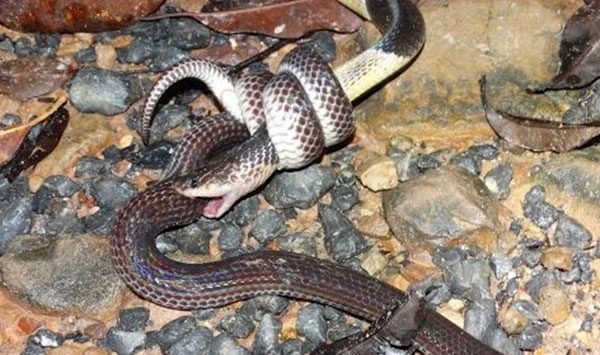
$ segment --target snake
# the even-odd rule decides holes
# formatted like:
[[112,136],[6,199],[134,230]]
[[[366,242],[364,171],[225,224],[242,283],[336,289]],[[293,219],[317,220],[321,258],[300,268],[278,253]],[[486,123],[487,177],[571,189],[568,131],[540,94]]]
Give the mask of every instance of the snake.
[[[190,77],[202,80],[214,94],[224,109],[222,113],[202,119],[180,142],[161,179],[138,194],[117,214],[111,240],[111,255],[117,272],[131,290],[142,297],[161,306],[183,310],[219,307],[261,295],[276,295],[317,302],[334,307],[373,324],[383,324],[395,308],[400,310],[400,318],[413,309],[414,326],[407,332],[410,349],[426,354],[500,354],[495,350],[479,341],[429,307],[412,307],[410,295],[368,275],[323,259],[290,252],[263,250],[208,263],[191,264],[175,261],[160,253],[153,240],[161,231],[195,222],[202,216],[219,218],[240,198],[261,185],[277,170],[300,168],[317,159],[325,147],[344,142],[354,132],[353,102],[406,66],[420,52],[425,40],[424,20],[418,8],[408,0],[339,0],[346,6],[374,24],[384,36],[372,47],[333,70],[313,51],[304,47],[293,50],[285,56],[275,74],[263,73],[243,76],[235,80],[221,67],[209,61],[194,59],[184,61],[171,68],[156,83],[147,98],[142,117],[141,136],[148,143],[152,113],[162,94],[175,82]],[[319,353],[346,353],[362,344],[370,344],[372,352],[379,348],[372,339],[387,325],[380,325],[362,338],[336,344]]]

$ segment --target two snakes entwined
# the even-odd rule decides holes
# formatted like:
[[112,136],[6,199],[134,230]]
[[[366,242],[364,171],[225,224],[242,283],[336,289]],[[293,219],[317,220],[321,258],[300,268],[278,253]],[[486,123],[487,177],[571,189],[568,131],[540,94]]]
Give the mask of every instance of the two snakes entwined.
[[[423,46],[425,35],[424,21],[417,7],[408,0],[339,0],[345,5],[374,23],[385,36],[372,47],[333,71],[313,50],[302,47],[287,54],[275,75],[266,73],[244,76],[235,81],[219,66],[204,60],[187,60],[175,66],[158,80],[147,99],[142,118],[142,139],[148,141],[152,113],[160,97],[169,86],[183,78],[192,77],[205,81],[227,112],[204,119],[186,135],[175,151],[162,179],[132,199],[120,212],[116,221],[111,245],[113,258],[117,271],[131,289],[144,298],[163,306],[180,309],[216,307],[260,295],[280,295],[327,304],[371,322],[379,321],[394,308],[408,308],[409,297],[397,289],[366,275],[327,261],[295,253],[262,251],[206,264],[185,264],[168,259],[157,251],[153,237],[165,229],[190,223],[202,216],[219,217],[240,198],[264,183],[277,169],[301,168],[318,158],[325,147],[344,141],[354,132],[354,123],[351,102],[398,71],[414,58]],[[413,307],[416,323],[409,341],[412,348],[427,354],[498,354],[495,350],[479,342],[428,307]],[[327,348],[333,352],[348,352],[348,342],[343,346]]]

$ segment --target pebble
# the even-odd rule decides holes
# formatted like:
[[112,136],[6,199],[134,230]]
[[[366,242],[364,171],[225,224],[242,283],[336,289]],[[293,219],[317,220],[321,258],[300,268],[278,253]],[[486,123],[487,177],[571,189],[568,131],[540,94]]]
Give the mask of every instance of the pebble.
[[19,56],[29,56],[35,53],[35,50],[31,41],[26,37],[19,37],[14,43],[14,52]]
[[282,325],[280,320],[276,318],[272,313],[266,313],[260,321],[253,346],[253,354],[276,354],[280,353],[279,335]]
[[376,192],[393,188],[398,185],[398,178],[396,168],[392,159],[386,156],[380,156],[372,152],[366,151],[362,151],[356,154],[354,167],[358,178],[363,185],[372,191]]
[[3,282],[10,292],[18,295],[30,304],[48,312],[63,312],[88,314],[112,308],[126,287],[114,271],[106,241],[99,237],[90,235],[80,235],[76,236],[60,235],[50,238],[37,236],[21,235],[12,244],[0,260],[0,271],[3,276]]
[[116,211],[131,199],[137,192],[136,188],[131,183],[124,179],[111,174],[105,174],[99,179],[90,184],[87,188],[89,194],[93,196],[100,207],[110,211]]
[[150,312],[147,308],[143,307],[137,307],[133,308],[123,309],[119,312],[116,328],[124,331],[131,332],[136,332],[144,330],[147,325],[150,316]]
[[419,172],[425,172],[431,170],[435,170],[439,168],[442,164],[438,158],[438,154],[434,153],[430,154],[419,154],[416,158],[416,164]]
[[211,330],[205,327],[199,327],[191,330],[170,346],[166,352],[167,355],[171,355],[204,354],[209,347],[213,339],[213,334]]
[[153,169],[157,170],[166,168],[170,161],[174,151],[174,144],[164,141],[160,142],[154,143],[140,151],[133,160],[133,164],[140,169]]
[[302,349],[303,350],[305,346],[303,341],[299,339],[286,339],[281,345],[281,351],[282,355],[302,355],[303,353]]
[[498,199],[503,200],[507,198],[510,193],[510,183],[513,178],[513,170],[511,166],[507,164],[501,164],[489,171],[485,176],[484,181],[487,187]]
[[210,242],[211,236],[209,232],[205,230],[197,224],[191,224],[175,231],[174,233],[175,237],[173,241],[182,252],[190,254],[208,254],[210,250]]
[[85,226],[87,232],[102,235],[109,235],[112,231],[115,215],[116,217],[116,210],[102,209],[93,214],[89,215],[82,218],[83,225]]
[[282,235],[286,232],[286,227],[285,220],[281,214],[271,208],[260,213],[255,219],[252,227],[250,230],[250,235],[256,239],[262,244],[272,240]]
[[489,265],[486,260],[480,259],[466,259],[454,264],[444,267],[446,278],[453,294],[460,295],[466,295],[467,292],[474,293],[486,297],[491,296],[490,285],[490,277],[491,271]]
[[306,338],[310,342],[317,344],[323,343],[326,339],[328,328],[328,326],[323,314],[323,306],[316,304],[310,304],[300,309],[296,323],[296,327],[298,334]]
[[388,259],[381,253],[377,247],[372,247],[366,254],[364,259],[361,264],[361,267],[370,275],[374,275],[382,270],[386,267],[388,263]]
[[556,245],[570,248],[572,250],[585,250],[590,244],[592,237],[589,231],[586,229],[579,223],[575,220],[561,213],[558,218],[556,230],[554,234],[554,238],[556,242]]
[[88,179],[98,177],[102,175],[106,172],[108,168],[108,164],[103,160],[93,157],[89,157],[85,156],[80,158],[76,166],[75,173],[75,177],[82,179]]
[[364,237],[355,227],[352,222],[336,209],[323,204],[319,204],[318,209],[319,220],[321,223],[324,233],[325,246],[329,254],[337,261],[344,261],[360,253],[366,249],[366,243]]
[[208,28],[198,21],[191,18],[182,17],[162,20],[162,24],[169,35],[167,44],[185,50],[190,50],[204,48],[209,45],[211,37],[211,32]]
[[350,210],[354,206],[359,202],[358,194],[355,189],[349,186],[339,184],[341,185],[335,185],[330,191],[331,197],[332,199],[331,206],[343,212]]
[[450,163],[465,170],[465,171],[474,176],[478,176],[481,172],[482,162],[481,157],[472,151],[468,149],[467,151],[459,154],[453,157],[450,161]]
[[523,314],[515,307],[510,307],[505,313],[501,320],[503,329],[509,334],[520,334],[526,328],[529,323],[527,317]]
[[557,325],[563,323],[569,316],[571,312],[571,302],[569,297],[561,287],[556,284],[549,284],[540,288],[539,299],[540,310],[545,320],[552,325]]
[[[189,128],[185,126],[191,115],[189,108],[185,105],[173,104],[167,104],[167,105],[160,107],[156,113],[151,126],[150,135],[150,142],[165,140],[170,140],[167,134],[169,131],[181,126],[182,127]],[[131,127],[135,129],[139,129],[139,127]]]
[[573,260],[573,254],[571,250],[567,248],[563,247],[553,247],[545,250],[543,252],[541,261],[543,266],[548,269],[553,268],[561,270],[571,270],[573,267],[572,258]]
[[149,66],[149,69],[154,72],[163,72],[177,63],[189,57],[188,52],[178,48],[170,46],[159,48],[157,54],[153,57]]
[[316,243],[315,236],[305,232],[296,233],[288,234],[282,236],[276,239],[281,246],[281,250],[291,252],[308,255],[316,257],[317,255],[317,247]]
[[234,338],[225,333],[222,333],[215,337],[211,344],[209,355],[249,355],[250,353],[247,349],[241,346],[236,342]]
[[385,218],[390,228],[395,235],[418,241],[426,240],[439,244],[452,237],[485,227],[495,231],[500,228],[498,214],[501,207],[498,202],[489,192],[481,180],[466,173],[461,169],[450,166],[446,166],[437,170],[428,171],[420,176],[404,183],[389,191],[384,191],[382,196]]
[[14,53],[16,51],[15,50],[14,46],[9,37],[4,34],[1,34],[0,37],[0,50],[10,53]]
[[489,343],[493,330],[497,327],[495,303],[489,299],[485,299],[477,302],[469,302],[465,311],[465,318],[464,329],[476,338],[485,342],[485,343]]
[[558,218],[559,214],[559,210],[545,201],[545,188],[539,185],[536,185],[526,194],[523,205],[524,215],[540,228],[547,230]]
[[0,215],[2,216],[2,222],[0,225],[0,255],[4,254],[10,244],[17,236],[26,232],[30,228],[32,217],[32,198],[25,196],[15,200],[7,205],[0,211]]
[[69,91],[69,97],[71,102],[79,111],[89,113],[98,113],[109,116],[124,112],[129,108],[132,103],[138,100],[141,96],[141,89],[132,81],[121,74],[104,69],[91,67],[85,67],[80,70],[72,81]]
[[257,195],[253,195],[243,199],[234,205],[233,209],[229,212],[223,217],[223,221],[233,223],[238,226],[243,227],[247,225],[257,217],[259,210],[259,205],[260,201]]
[[539,327],[533,326],[529,326],[520,334],[519,339],[519,348],[525,351],[533,351],[537,349],[541,348],[543,341],[543,336],[542,332]]
[[505,255],[501,253],[493,253],[490,258],[490,264],[491,268],[495,275],[497,279],[501,279],[510,272],[513,268],[513,264],[511,260]]
[[79,185],[68,177],[60,175],[54,175],[46,178],[43,185],[48,187],[51,191],[56,192],[58,196],[63,197],[69,197],[79,190]]
[[332,35],[332,32],[328,31],[318,31],[311,35],[309,40],[308,45],[314,49],[326,62],[330,63],[334,61],[336,57],[336,44]]
[[30,342],[41,347],[46,348],[54,348],[58,347],[64,343],[65,339],[62,335],[56,333],[46,329],[41,328],[29,338]]
[[419,168],[418,163],[417,155],[407,151],[403,150],[396,149],[392,149],[386,154],[391,158],[394,163],[396,170],[397,175],[400,182],[404,182],[414,178],[418,176],[421,172]]
[[239,227],[235,225],[229,224],[225,224],[222,228],[218,237],[218,244],[220,249],[227,252],[239,251],[244,238],[244,231]]
[[163,351],[169,348],[179,340],[196,328],[196,321],[194,317],[190,316],[182,316],[164,325],[160,330],[148,333],[149,342],[158,344]]
[[287,171],[276,174],[266,186],[262,193],[266,200],[272,205],[277,208],[285,208],[294,207],[304,209],[308,208],[315,204],[320,198],[335,185],[336,175],[332,168],[328,166],[314,164],[305,169],[294,171]]
[[135,349],[143,348],[146,342],[146,334],[143,332],[129,332],[114,328],[111,328],[101,345],[102,346],[115,352],[119,355],[128,355],[134,353]]
[[230,315],[223,318],[220,323],[220,327],[224,330],[229,334],[237,338],[245,338],[249,336],[254,330],[255,326],[251,319],[243,314],[239,312],[238,314]]
[[158,53],[158,49],[153,39],[149,38],[140,37],[136,37],[128,47],[122,51],[118,52],[118,58],[120,62],[139,64],[143,63],[152,58]]
[[74,57],[77,62],[81,64],[86,63],[92,63],[96,61],[97,57],[96,53],[94,49],[90,47],[91,48],[86,48],[78,51],[75,55]]

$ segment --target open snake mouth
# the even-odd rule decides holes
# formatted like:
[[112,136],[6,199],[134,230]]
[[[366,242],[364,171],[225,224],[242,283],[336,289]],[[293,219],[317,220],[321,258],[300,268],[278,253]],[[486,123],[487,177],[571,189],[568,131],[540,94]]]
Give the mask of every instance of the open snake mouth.
[[215,197],[211,198],[204,208],[203,207],[202,214],[206,217],[211,218],[215,218],[219,215],[217,214],[223,205],[224,196],[217,196],[219,197]]

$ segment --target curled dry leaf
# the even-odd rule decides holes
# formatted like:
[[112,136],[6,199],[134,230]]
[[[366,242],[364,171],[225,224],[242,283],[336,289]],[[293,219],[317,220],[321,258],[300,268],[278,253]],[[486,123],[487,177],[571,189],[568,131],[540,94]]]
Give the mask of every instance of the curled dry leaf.
[[563,152],[571,150],[581,146],[592,139],[600,135],[600,123],[572,124],[565,124],[561,122],[551,121],[514,116],[508,113],[497,110],[488,101],[486,90],[486,81],[484,76],[480,81],[481,98],[482,102],[488,122],[497,135],[514,145],[533,151],[546,151]]
[[148,18],[153,19],[184,16],[193,18],[216,31],[227,33],[256,33],[281,38],[298,38],[308,33],[320,30],[330,30],[345,33],[356,31],[363,21],[354,13],[336,1],[310,0],[297,0],[275,1],[271,0],[260,6],[244,7],[225,11],[206,13],[193,13],[189,12],[165,15]]
[[[60,138],[68,120],[68,113],[66,119],[63,113],[55,114],[66,101],[66,95],[62,94],[53,105],[34,119],[26,123],[0,131],[0,165],[0,176],[8,178],[10,180],[14,179],[21,171],[34,164],[48,154],[53,148],[51,143],[53,139]],[[36,125],[46,123],[50,123],[45,125],[37,136],[39,144],[26,138],[31,129]],[[37,161],[31,163],[32,159],[41,156]],[[41,149],[34,151],[36,146]],[[42,154],[47,151],[45,155]]]
[[68,32],[96,32],[116,29],[124,27],[149,14],[159,7],[165,0],[105,0],[101,1],[93,0],[2,0],[0,8],[0,23],[9,28],[20,31],[31,32],[61,33]]
[[55,59],[39,57],[22,57],[0,63],[0,93],[2,93],[21,100],[25,100],[47,94],[59,88],[75,74],[76,68],[72,66]]
[[532,91],[542,91],[550,89],[570,89],[583,87],[600,77],[600,0],[591,0],[576,11],[574,15],[568,20],[563,32],[559,51],[559,55],[561,62],[561,66],[558,74],[553,78],[549,84],[529,89]]

